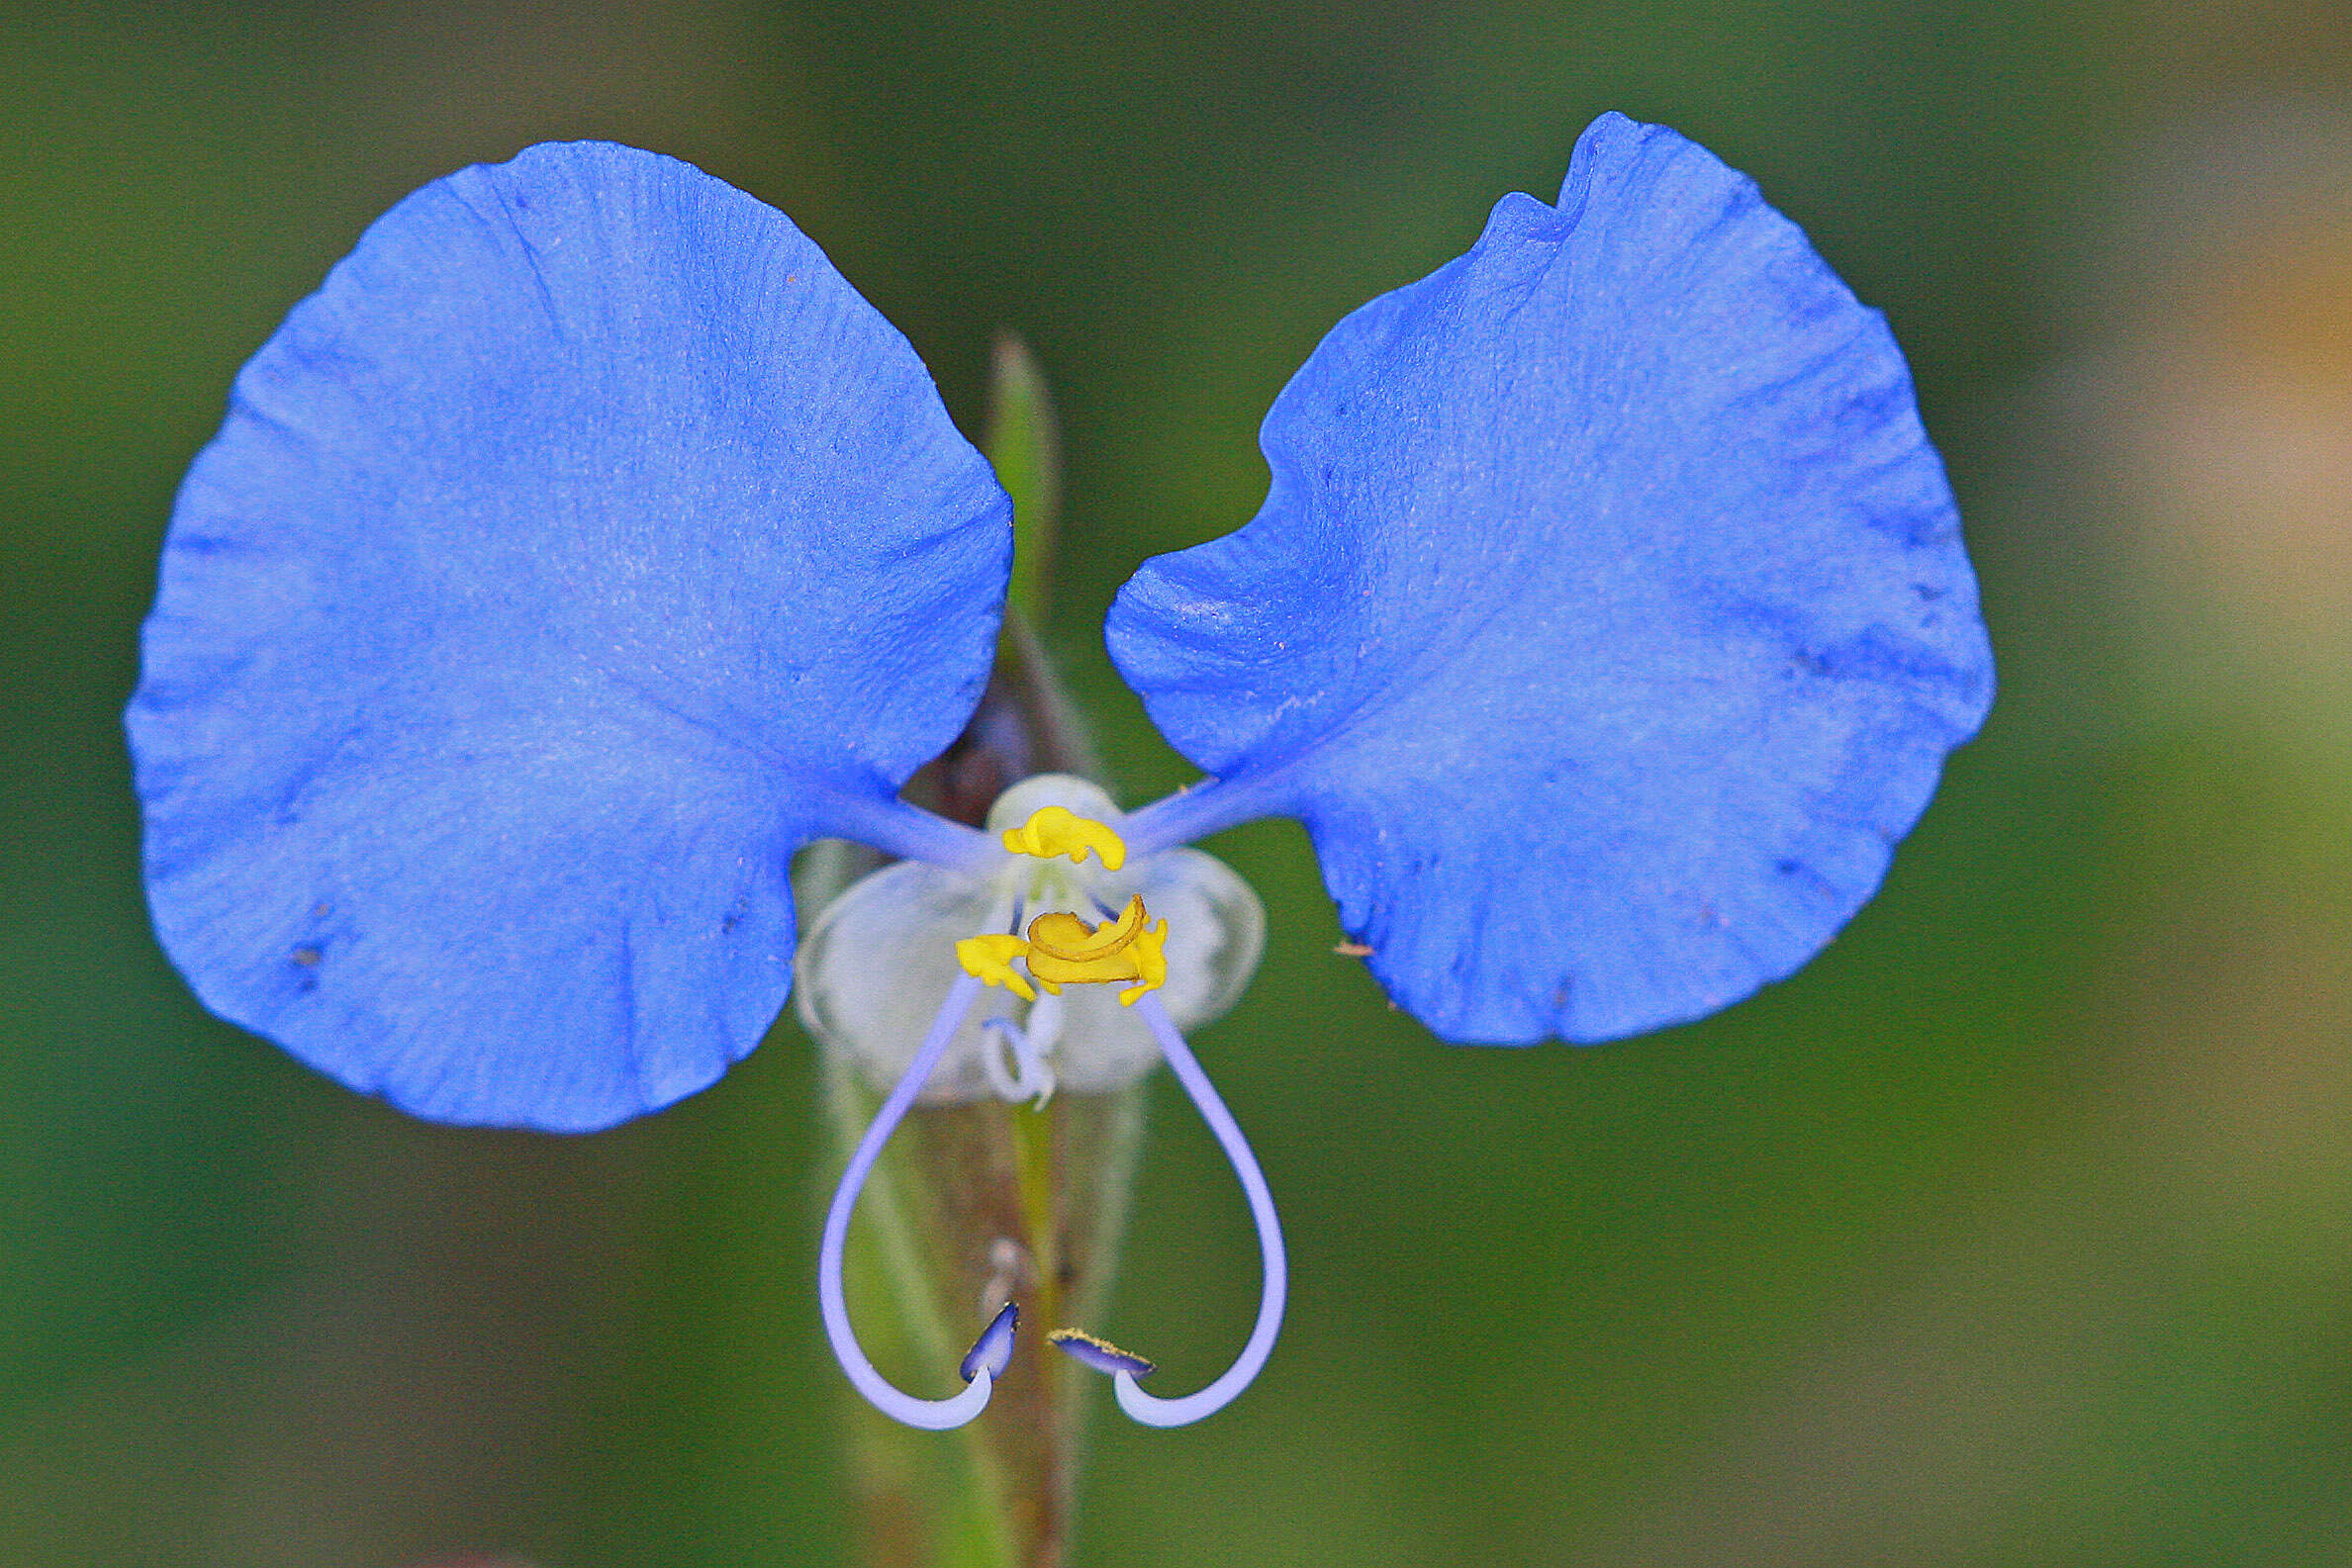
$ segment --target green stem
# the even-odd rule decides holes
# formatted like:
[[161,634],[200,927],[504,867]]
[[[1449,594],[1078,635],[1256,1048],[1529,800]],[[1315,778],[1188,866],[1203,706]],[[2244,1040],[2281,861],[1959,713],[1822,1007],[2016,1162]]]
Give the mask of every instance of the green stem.
[[[1019,1300],[1024,1315],[1014,1356],[986,1414],[952,1438],[904,1430],[854,1401],[852,1457],[861,1503],[863,1562],[872,1568],[1054,1568],[1064,1560],[1085,1388],[1078,1368],[1049,1349],[1044,1335],[1066,1313],[1089,1319],[1108,1283],[1140,1128],[1140,1092],[1130,1089],[1107,1095],[1059,1095],[1042,1110],[995,1103],[916,1108],[878,1166],[852,1231],[849,1269],[850,1304],[877,1366],[910,1392],[935,1397],[953,1388],[951,1368],[1001,1298]],[[880,1100],[844,1062],[829,1065],[827,1088],[836,1140],[845,1154]]]

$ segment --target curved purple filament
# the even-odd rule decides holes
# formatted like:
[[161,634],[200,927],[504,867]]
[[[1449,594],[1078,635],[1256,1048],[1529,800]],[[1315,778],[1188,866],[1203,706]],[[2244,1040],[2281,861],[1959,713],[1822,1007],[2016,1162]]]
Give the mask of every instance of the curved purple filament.
[[883,1378],[863,1352],[849,1319],[843,1285],[843,1263],[848,1227],[855,1205],[885,1145],[914,1102],[982,987],[981,980],[966,974],[954,982],[912,1062],[886,1100],[852,1155],[833,1196],[822,1233],[818,1277],[820,1312],[835,1357],[855,1388],[882,1413],[908,1426],[927,1430],[953,1430],[973,1420],[988,1403],[994,1377],[986,1365],[979,1365],[966,1389],[947,1400],[925,1400],[904,1394]]
[[1239,1356],[1224,1373],[1195,1394],[1167,1400],[1143,1392],[1131,1371],[1114,1374],[1115,1395],[1124,1413],[1141,1424],[1165,1428],[1188,1425],[1216,1412],[1242,1393],[1263,1368],[1278,1336],[1286,1298],[1286,1256],[1278,1219],[1267,1182],[1243,1133],[1169,1017],[1157,994],[1147,994],[1135,1005],[1157,1039],[1170,1065],[1223,1149],[1245,1192],[1261,1243],[1263,1277],[1262,1298],[1255,1326]]

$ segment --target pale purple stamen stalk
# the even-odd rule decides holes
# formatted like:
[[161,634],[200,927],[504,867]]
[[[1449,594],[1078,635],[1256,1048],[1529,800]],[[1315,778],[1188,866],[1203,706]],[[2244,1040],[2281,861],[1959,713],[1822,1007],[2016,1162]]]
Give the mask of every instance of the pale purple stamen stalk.
[[917,1097],[983,986],[981,980],[966,974],[955,981],[914,1059],[866,1131],[833,1195],[821,1238],[818,1280],[820,1312],[836,1359],[856,1389],[884,1415],[920,1430],[943,1430],[961,1427],[976,1417],[988,1403],[995,1371],[979,1350],[989,1342],[987,1332],[965,1363],[972,1369],[969,1386],[949,1400],[924,1400],[902,1393],[883,1378],[863,1352],[849,1319],[843,1284],[844,1251],[851,1215],[881,1152]]
[[1262,1249],[1263,1284],[1260,1311],[1248,1340],[1236,1361],[1212,1383],[1192,1395],[1164,1400],[1141,1390],[1134,1372],[1122,1369],[1114,1374],[1115,1395],[1124,1413],[1142,1424],[1164,1428],[1192,1424],[1224,1407],[1245,1390],[1268,1360],[1279,1332],[1286,1296],[1286,1259],[1278,1219],[1262,1171],[1239,1127],[1155,995],[1146,995],[1136,1004],[1174,1071],[1223,1149],[1246,1194]]

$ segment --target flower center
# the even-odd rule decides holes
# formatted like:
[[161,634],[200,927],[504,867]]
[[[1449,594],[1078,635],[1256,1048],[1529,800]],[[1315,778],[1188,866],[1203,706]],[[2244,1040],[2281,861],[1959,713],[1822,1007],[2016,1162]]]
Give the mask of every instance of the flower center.
[[1161,1051],[1136,1003],[1155,995],[1181,1028],[1196,1028],[1218,1015],[1238,996],[1262,951],[1263,913],[1246,884],[1210,856],[1186,847],[1135,854],[1125,820],[1105,791],[1082,780],[1042,775],[1015,785],[997,800],[987,825],[994,864],[977,871],[900,861],[832,898],[810,888],[809,905],[821,907],[797,956],[796,1006],[820,1041],[851,1062],[872,1092],[883,1093],[904,1072],[938,998],[960,977],[988,980],[990,997],[960,1026],[920,1097],[928,1104],[1034,1100],[1053,1092],[1104,1093],[1132,1082],[1161,1061]]
[[[956,942],[957,961],[967,974],[1007,989],[1028,1002],[1037,1000],[1030,979],[1057,996],[1064,984],[1128,982],[1117,998],[1125,1006],[1166,983],[1169,968],[1163,949],[1170,929],[1165,919],[1152,926],[1141,894],[1132,894],[1119,916],[1093,925],[1073,912],[1056,910],[1037,915],[1025,936],[992,931]],[[1082,863],[1090,851],[1100,855],[1104,868],[1116,871],[1124,862],[1124,847],[1111,828],[1051,804],[1036,811],[1025,825],[1002,834],[1007,851],[1047,859],[1067,853],[1074,863]],[[1026,977],[1011,967],[1016,958],[1027,967]]]
[[[1152,926],[1141,894],[1132,894],[1117,918],[1092,925],[1071,911],[1049,911],[1031,921],[1027,936],[992,931],[958,941],[957,960],[968,975],[1004,987],[1028,1002],[1037,1000],[1030,979],[1057,996],[1063,984],[1129,982],[1117,998],[1125,1006],[1166,983],[1169,970],[1163,948],[1170,930],[1166,919]],[[1003,832],[1003,843],[1009,852],[1049,859],[1066,853],[1074,863],[1082,863],[1090,851],[1099,855],[1105,869],[1116,871],[1125,861],[1124,845],[1109,827],[1055,804],[1039,808],[1023,826]],[[1016,958],[1026,964],[1027,977],[1010,968]]]

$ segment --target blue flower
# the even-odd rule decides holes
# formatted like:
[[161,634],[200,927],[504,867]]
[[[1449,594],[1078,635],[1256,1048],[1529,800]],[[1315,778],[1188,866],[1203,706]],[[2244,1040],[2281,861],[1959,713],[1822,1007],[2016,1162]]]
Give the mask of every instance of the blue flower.
[[[984,890],[1042,859],[913,808],[895,791],[970,716],[990,667],[1009,563],[1009,504],[907,346],[783,215],[680,162],[613,145],[547,145],[432,183],[383,217],[238,376],[227,420],[180,492],[130,717],[156,929],[205,1003],[345,1082],[433,1120],[576,1130],[607,1126],[701,1089],[755,1045],[791,989],[797,931],[787,863],[820,835],[857,839]],[[1241,820],[1283,813],[1306,823],[1345,926],[1393,999],[1452,1042],[1604,1041],[1700,1017],[1795,970],[1863,903],[1991,697],[1991,666],[1954,506],[1892,337],[1747,180],[1675,133],[1607,115],[1583,134],[1556,204],[1506,196],[1468,254],[1348,316],[1279,395],[1263,430],[1273,486],[1259,516],[1227,537],[1145,564],[1112,606],[1108,647],[1165,736],[1210,780],[1106,826],[1141,865]],[[956,977],[882,1136],[964,1026],[982,978]],[[1206,1090],[1158,992],[1134,1009],[1197,1097]],[[1064,914],[1089,943],[1159,941],[1108,906]],[[1257,1182],[1270,1275],[1255,1356],[1279,1317],[1279,1242]],[[995,946],[1041,976],[1054,944],[1007,926]],[[985,1338],[966,1400],[1004,1363]]]

